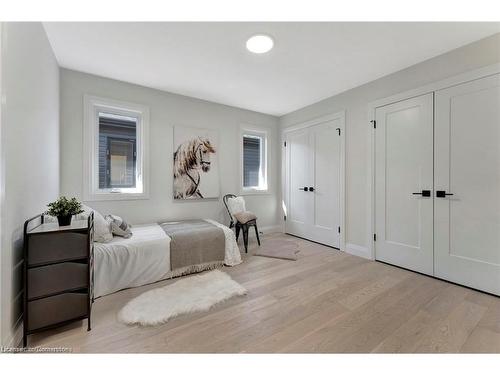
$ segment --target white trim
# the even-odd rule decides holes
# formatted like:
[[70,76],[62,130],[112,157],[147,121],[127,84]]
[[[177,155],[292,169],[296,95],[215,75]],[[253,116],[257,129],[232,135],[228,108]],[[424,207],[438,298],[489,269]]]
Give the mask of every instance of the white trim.
[[372,260],[371,254],[369,248],[365,246],[362,246],[350,243],[346,243],[345,248],[345,252],[352,255]]
[[286,127],[281,129],[282,134],[285,133],[306,128],[322,123],[333,120],[341,118],[345,118],[345,110],[337,112],[318,117]]
[[[345,213],[346,199],[346,193],[345,184],[346,180],[345,169],[346,158],[345,151],[345,109],[337,112],[316,118],[281,129],[281,145],[284,146],[284,142],[286,141],[286,134],[290,132],[306,128],[326,122],[334,120],[340,120],[341,137],[340,142],[340,173],[339,192],[340,198],[339,202],[340,206],[340,225],[341,229],[339,241],[339,247],[341,251],[345,251],[346,227]],[[288,207],[288,195],[286,191],[287,178],[286,171],[287,171],[286,148],[282,147],[282,190],[282,201]],[[285,214],[283,211],[283,217]]]
[[[4,23],[0,21],[0,247],[3,248],[2,224],[3,220],[3,209],[5,202],[4,186],[5,182],[4,163],[3,151],[2,128],[2,109],[4,105],[5,100],[1,89],[2,87],[2,72],[3,36],[2,38],[3,32]],[[4,264],[3,259],[3,250],[0,255],[0,345],[3,344],[3,329],[2,331],[3,323],[2,319],[4,314],[2,314],[4,302],[4,292],[2,286],[3,282],[2,273],[2,268]]]
[[[238,170],[239,174],[239,195],[267,195],[271,194],[270,188],[269,167],[269,128],[246,124],[241,124],[239,134],[238,132],[239,155],[239,166]],[[265,188],[261,189],[251,188],[243,188],[243,144],[242,140],[244,135],[253,135],[257,137],[261,137],[264,141],[264,149],[262,150],[264,162],[264,169],[263,174],[265,182]]]
[[[376,108],[395,103],[396,102],[413,98],[419,96],[434,92],[481,78],[500,73],[500,63],[496,63],[488,66],[469,71],[414,89],[403,92],[384,98],[373,101],[368,104],[368,117],[369,121],[374,120]],[[375,130],[368,122],[367,126],[371,126],[370,137],[370,152],[368,153],[369,161],[369,172],[368,200],[370,203],[369,208],[370,210],[368,224],[368,248],[371,259],[375,259],[375,245],[373,239],[373,235],[375,232]]]
[[282,225],[273,225],[271,226],[259,227],[258,231],[264,233],[262,234],[277,233],[284,233],[284,229]]
[[496,74],[500,72],[500,63],[496,63],[488,66],[469,71],[438,81],[410,90],[405,91],[391,96],[375,100],[369,103],[369,106],[374,108],[394,103],[399,101],[408,99],[428,93],[451,87],[460,84],[471,81],[491,75]]
[[8,341],[7,345],[5,345],[9,348],[19,348],[22,346],[23,332],[23,327],[22,314],[19,319],[18,324],[16,328],[14,333]]
[[[83,201],[122,200],[149,199],[149,108],[142,105],[94,96],[85,94],[84,97],[84,113],[83,126],[84,130],[83,143]],[[97,177],[98,175],[96,153],[98,145],[96,138],[98,131],[96,118],[98,109],[105,109],[117,114],[121,114],[130,116],[132,114],[138,118],[137,155],[137,179],[142,185],[142,192],[128,192],[124,188],[120,193],[110,192],[99,192],[97,187],[98,181]]]

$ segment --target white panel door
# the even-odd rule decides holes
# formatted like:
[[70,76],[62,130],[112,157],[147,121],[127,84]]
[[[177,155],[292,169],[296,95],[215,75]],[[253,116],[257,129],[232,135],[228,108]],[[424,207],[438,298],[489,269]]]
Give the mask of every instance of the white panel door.
[[[436,92],[435,101],[435,238],[435,276],[495,294],[500,295],[500,102],[500,75],[496,75],[466,83]],[[437,196],[439,191],[454,195]]]
[[340,152],[340,138],[338,130],[341,128],[340,119],[336,119],[318,124],[307,128],[289,132],[286,139],[287,147],[287,179],[286,186],[288,199],[287,204],[286,232],[295,235],[334,247],[339,248],[340,244],[340,236],[339,232],[340,222]]
[[427,274],[433,275],[433,200],[432,196],[433,182],[433,93],[376,108],[375,153],[375,231],[376,235],[375,250],[375,259]]
[[307,237],[310,232],[310,223],[312,222],[313,196],[307,192],[312,177],[311,172],[310,134],[308,129],[302,129],[288,133],[286,140],[287,168],[287,181],[286,186],[288,198],[288,202],[286,212],[286,232],[302,237]]
[[[340,129],[340,119],[336,119],[310,128],[310,140],[312,155],[312,171],[313,176],[312,185],[309,186],[309,192],[313,199],[313,215],[311,225],[311,232],[309,237],[315,241],[335,247],[339,249],[340,237],[339,230],[340,222],[340,137],[337,129]],[[315,189],[311,192],[311,188]]]

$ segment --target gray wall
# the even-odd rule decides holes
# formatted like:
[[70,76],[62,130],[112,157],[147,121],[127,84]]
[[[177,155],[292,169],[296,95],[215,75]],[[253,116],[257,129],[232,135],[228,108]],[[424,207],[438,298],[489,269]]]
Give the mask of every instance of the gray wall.
[[1,123],[1,147],[2,187],[4,191],[1,204],[1,341],[4,346],[10,344],[21,316],[22,284],[22,225],[27,218],[45,210],[47,203],[57,198],[59,191],[59,69],[46,35],[41,23],[2,23],[1,74],[2,78],[1,91],[2,96]]
[[471,70],[500,62],[500,33],[449,52],[364,85],[326,99],[281,117],[279,126],[283,128],[324,115],[342,110],[346,110],[346,243],[364,247],[368,246],[371,236],[369,232],[369,209],[370,205],[368,188],[369,176],[368,168],[370,160],[370,130],[368,114],[368,104],[374,100],[386,97]]
[[279,156],[277,152],[278,118],[271,116],[187,97],[61,68],[61,194],[82,198],[83,158],[82,142],[83,126],[83,99],[84,93],[148,106],[150,111],[150,200],[109,201],[95,201],[86,203],[104,214],[113,213],[123,217],[132,223],[145,223],[171,219],[195,218],[204,217],[227,221],[221,200],[174,202],[172,198],[172,176],[173,126],[177,125],[215,129],[219,130],[219,161],[221,188],[222,194],[239,192],[239,133],[241,124],[249,124],[266,128],[269,133],[270,169],[269,167],[270,194],[246,196],[247,208],[257,214],[261,227],[277,225],[278,203],[277,199],[278,183],[277,175]]

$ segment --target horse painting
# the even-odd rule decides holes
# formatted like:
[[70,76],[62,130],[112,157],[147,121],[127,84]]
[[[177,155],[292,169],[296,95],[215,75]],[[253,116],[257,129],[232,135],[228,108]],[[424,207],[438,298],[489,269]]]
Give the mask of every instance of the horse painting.
[[216,154],[215,148],[211,143],[209,139],[204,137],[196,137],[181,144],[174,153],[174,166],[173,170],[174,180],[174,199],[184,199],[205,198],[200,190],[201,172],[208,173],[211,167],[210,154]]

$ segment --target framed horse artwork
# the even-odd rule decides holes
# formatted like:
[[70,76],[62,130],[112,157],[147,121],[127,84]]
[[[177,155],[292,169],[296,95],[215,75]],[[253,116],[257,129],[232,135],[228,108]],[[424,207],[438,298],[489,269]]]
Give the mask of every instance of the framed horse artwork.
[[175,126],[174,131],[173,177],[173,195],[175,200],[182,200],[212,198],[218,198],[220,193],[219,169],[218,164],[218,132],[214,130]]

